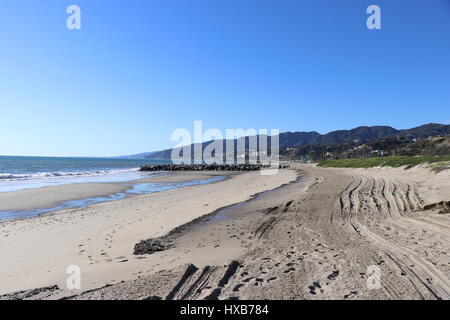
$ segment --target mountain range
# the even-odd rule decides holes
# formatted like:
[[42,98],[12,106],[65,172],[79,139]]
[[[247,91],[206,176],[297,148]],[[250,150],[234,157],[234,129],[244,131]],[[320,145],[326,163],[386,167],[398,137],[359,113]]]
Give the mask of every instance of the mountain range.
[[[309,132],[290,132],[280,133],[279,138],[280,149],[310,146],[330,146],[353,141],[361,143],[369,142],[384,138],[393,137],[402,137],[409,140],[446,135],[450,135],[450,125],[431,123],[414,128],[398,130],[389,126],[363,126],[348,130],[339,130],[330,132],[326,134],[321,134],[315,131]],[[172,148],[160,151],[150,152],[142,154],[126,156],[128,158],[134,158],[158,160],[170,160]],[[236,138],[234,144],[237,140],[246,139],[246,145],[248,145],[248,137]],[[213,141],[203,142],[203,148],[204,148]]]

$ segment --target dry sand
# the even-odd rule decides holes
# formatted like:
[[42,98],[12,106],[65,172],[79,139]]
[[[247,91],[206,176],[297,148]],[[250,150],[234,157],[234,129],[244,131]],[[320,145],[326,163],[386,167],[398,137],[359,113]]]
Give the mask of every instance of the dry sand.
[[[164,215],[153,215],[151,221],[133,223],[129,230],[123,222],[113,228],[121,237],[109,231],[107,235],[115,237],[113,243],[99,241],[104,235],[98,235],[95,242],[85,241],[82,256],[91,255],[93,266],[88,266],[83,258],[78,258],[83,265],[83,293],[66,291],[54,277],[28,285],[29,289],[48,285],[46,289],[13,294],[3,298],[45,298],[54,299],[69,295],[71,299],[450,299],[450,215],[423,209],[425,205],[450,200],[450,174],[448,170],[436,174],[425,168],[404,169],[328,169],[297,165],[301,177],[297,181],[261,194],[248,201],[226,208],[211,216],[185,225],[170,232],[171,225],[181,225],[202,214],[190,212],[191,206],[201,209],[205,202],[219,208],[226,204],[215,193],[227,191],[241,193],[243,184],[253,187],[264,179],[267,189],[271,189],[293,178],[293,170],[283,170],[279,177],[266,178],[243,174],[224,182],[181,190],[172,198],[166,193],[159,194],[164,204],[173,199],[175,208],[162,208]],[[33,243],[28,242],[26,247],[20,245],[30,233],[42,240],[42,235],[35,234],[32,227],[44,232],[53,229],[32,221],[27,226],[6,224],[2,230],[13,229],[21,241],[10,240],[10,250],[0,249],[3,258],[10,251],[9,277],[3,277],[5,268],[1,269],[2,280],[11,279],[9,291],[28,287],[23,284],[26,261],[20,262],[13,250],[28,252]],[[83,215],[76,212],[64,215],[64,220],[54,224],[53,235],[72,228],[75,236],[82,240],[88,235],[82,234],[87,220],[95,226],[101,220],[92,207],[91,214],[84,213],[86,222],[80,220]],[[171,249],[144,255],[131,256],[131,245],[136,239],[159,238],[170,244]],[[115,222],[123,218],[118,201],[108,205],[108,213]],[[129,214],[142,207],[149,211],[149,196],[144,196],[145,201],[124,206]],[[58,270],[53,246],[51,258],[37,254],[33,257],[43,263],[49,260],[56,269],[50,272],[55,275]],[[375,270],[380,270],[380,287],[368,286]],[[97,255],[107,245],[109,263]],[[209,201],[197,192],[201,187],[208,193]],[[72,216],[79,226],[67,227]],[[150,224],[156,222],[165,224],[160,230]],[[166,212],[176,217],[176,221],[168,221]],[[101,287],[112,279],[117,283],[105,287]],[[44,276],[46,268],[41,266],[39,276]],[[12,268],[18,265],[22,275]],[[123,256],[114,258],[121,251]],[[43,220],[49,225],[52,220]],[[31,280],[36,275],[28,275]]]

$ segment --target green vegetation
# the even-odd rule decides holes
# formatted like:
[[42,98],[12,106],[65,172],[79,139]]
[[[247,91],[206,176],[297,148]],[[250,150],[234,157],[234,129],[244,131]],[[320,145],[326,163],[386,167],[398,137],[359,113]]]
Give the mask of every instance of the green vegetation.
[[329,160],[323,161],[318,163],[319,166],[326,167],[349,168],[359,168],[382,167],[397,167],[406,166],[409,168],[425,163],[432,163],[450,161],[450,156],[395,156],[393,157],[383,157],[360,159],[345,159]]
[[450,136],[445,136],[441,137],[417,138],[393,137],[384,138],[368,142],[358,141],[357,140],[339,144],[331,145],[309,145],[301,147],[280,148],[280,154],[287,160],[298,160],[305,158],[317,162],[334,159],[346,159],[363,158],[363,159],[380,156],[385,157],[403,157],[426,156],[446,156],[450,155]]

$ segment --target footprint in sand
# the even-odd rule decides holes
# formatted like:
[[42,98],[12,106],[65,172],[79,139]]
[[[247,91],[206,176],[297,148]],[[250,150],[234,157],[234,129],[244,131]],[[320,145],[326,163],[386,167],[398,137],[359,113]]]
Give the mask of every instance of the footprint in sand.
[[297,269],[290,267],[292,268],[290,268],[286,270],[282,272],[285,274],[287,274],[291,272],[296,270]]
[[318,293],[317,289],[318,291],[319,289],[319,293],[323,293],[322,286],[321,288],[320,282],[316,281],[317,282],[313,282],[313,284],[307,288],[310,290],[310,294],[316,295]]
[[331,280],[335,280],[339,275],[340,271],[338,270],[334,270],[331,274],[327,276],[327,279]]

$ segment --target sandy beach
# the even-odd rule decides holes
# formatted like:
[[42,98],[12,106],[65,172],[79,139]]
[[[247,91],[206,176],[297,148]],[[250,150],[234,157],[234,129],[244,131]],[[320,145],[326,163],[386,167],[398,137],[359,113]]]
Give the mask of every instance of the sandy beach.
[[[2,43],[0,57],[0,302],[15,300],[139,300],[145,312],[173,319],[278,318],[284,313],[304,316],[308,306],[318,316],[322,310],[315,300],[345,305],[342,314],[349,315],[355,308],[347,300],[395,301],[414,300],[450,300],[450,40],[450,0],[426,1],[252,1],[124,1],[1,1]],[[335,315],[340,306],[329,308]]]
[[[308,165],[293,165],[275,176],[262,176],[255,172],[230,175],[226,180],[208,185],[196,186],[100,204],[83,209],[60,212],[38,218],[0,223],[1,289],[4,298],[56,299],[60,298],[83,299],[450,299],[450,215],[436,203],[449,200],[450,182],[449,170],[435,173],[425,166],[406,170],[401,168],[345,169],[318,168]],[[66,290],[66,267],[71,264],[80,265],[82,272],[82,290]],[[166,250],[133,255],[134,244],[146,239],[150,243],[168,243]],[[379,286],[369,286],[374,268],[379,270]],[[159,179],[187,179],[185,173]]]
[[[194,186],[145,195],[140,195],[125,199],[97,204],[85,208],[61,210],[35,218],[0,222],[0,255],[2,259],[0,266],[0,294],[56,285],[64,290],[67,276],[66,269],[71,265],[78,265],[82,271],[82,291],[134,278],[138,275],[167,267],[133,255],[133,246],[142,239],[162,236],[177,227],[225,206],[250,199],[252,195],[278,187],[296,179],[297,173],[293,170],[285,170],[274,176],[263,176],[258,172],[234,174],[224,173],[179,173],[145,179],[140,182],[182,182],[207,179],[215,175],[225,175],[226,179],[220,182],[204,185]],[[77,184],[43,189],[27,190],[2,194],[3,203],[7,203],[10,210],[9,199],[20,208],[20,196],[22,202],[34,207],[41,202],[51,203],[58,200],[82,196],[91,196],[115,192],[124,188],[123,184]],[[61,292],[61,295],[74,294],[73,292]]]

